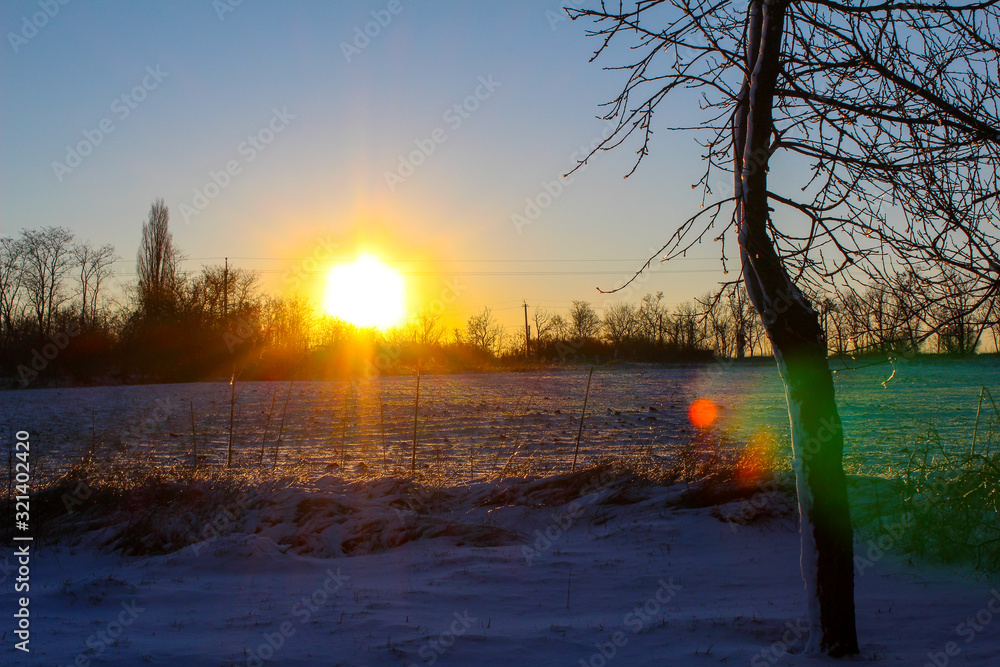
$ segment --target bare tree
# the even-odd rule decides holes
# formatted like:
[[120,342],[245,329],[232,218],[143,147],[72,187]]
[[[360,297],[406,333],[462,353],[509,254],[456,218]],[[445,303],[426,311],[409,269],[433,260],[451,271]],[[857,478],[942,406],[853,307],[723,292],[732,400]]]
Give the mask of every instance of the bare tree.
[[825,310],[827,321],[826,331],[828,336],[828,348],[836,355],[845,355],[849,348],[849,343],[851,339],[850,328],[851,317],[846,311],[846,306],[843,301],[832,297],[828,306]]
[[706,331],[711,340],[711,347],[714,353],[723,357],[731,357],[735,347],[732,340],[735,327],[722,301],[722,294],[721,289],[719,293],[707,295],[697,300],[705,309],[703,317]]
[[630,303],[618,302],[610,305],[606,308],[602,324],[605,336],[616,349],[632,340],[637,333],[639,324],[638,309]]
[[941,281],[935,286],[938,297],[930,314],[936,321],[934,328],[937,332],[938,344],[938,351],[949,354],[964,355],[972,354],[978,347],[984,333],[989,329],[990,309],[995,305],[994,301],[981,304],[978,308],[972,308],[972,303],[975,299],[969,288],[969,279],[950,271],[944,274],[948,283]]
[[869,348],[879,352],[885,352],[892,349],[898,336],[898,324],[892,306],[892,298],[888,290],[880,286],[866,290],[863,296],[868,316]]
[[600,332],[601,322],[600,318],[589,302],[581,300],[574,300],[570,312],[570,326],[572,335],[580,339],[591,339],[596,337]]
[[922,296],[919,284],[919,277],[912,271],[899,272],[893,277],[890,289],[892,314],[897,323],[897,331],[896,352],[913,354],[919,351],[924,336],[920,313],[925,300]]
[[[260,291],[260,275],[258,271],[220,265],[203,266],[201,273],[190,279],[180,294],[183,299],[183,306],[186,311],[198,313],[216,322],[225,323],[223,316],[239,318],[256,317],[262,305],[262,297]],[[223,314],[224,304],[228,304],[228,312]]]
[[40,230],[23,230],[24,287],[27,299],[34,313],[38,333],[44,337],[50,335],[53,316],[56,310],[72,296],[67,293],[65,280],[73,265],[72,243],[74,235],[65,227],[47,227]]
[[546,310],[537,305],[533,312],[532,321],[533,321],[536,340],[540,342],[544,341],[552,337],[553,333],[553,323],[554,317]]
[[24,245],[21,240],[10,237],[1,237],[0,242],[0,342],[7,340],[12,336],[15,322],[19,312],[20,296],[22,292],[24,273]]
[[92,324],[96,321],[98,305],[101,289],[105,281],[113,275],[112,267],[117,258],[114,245],[106,244],[98,248],[93,247],[89,242],[77,243],[73,248],[73,252],[79,284],[79,292],[81,300],[80,309],[80,319],[81,325],[87,324],[88,320]]
[[262,303],[260,326],[262,339],[278,350],[295,357],[304,355],[309,346],[311,332],[315,330],[312,306],[303,296],[297,295],[290,298],[265,298]]
[[656,345],[663,345],[664,339],[665,325],[669,318],[666,307],[662,304],[663,292],[659,291],[654,294],[645,294],[638,308],[639,332],[646,342]]
[[548,328],[553,338],[561,340],[567,338],[570,334],[570,326],[560,314],[554,314],[549,322],[549,326]]
[[669,341],[682,350],[689,351],[701,348],[706,338],[706,332],[701,323],[703,319],[698,309],[690,302],[684,302],[676,306],[667,324]]
[[440,311],[429,308],[423,308],[417,314],[416,321],[412,324],[413,332],[413,340],[418,343],[426,345],[436,345],[440,343],[444,335],[445,331],[442,321],[442,316]]
[[504,329],[496,320],[489,308],[485,307],[481,313],[471,316],[467,323],[464,341],[480,351],[492,355],[497,355],[502,351],[506,336]]
[[748,349],[751,349],[755,338],[755,330],[759,325],[759,321],[743,285],[738,283],[725,288],[725,294],[726,304],[733,329],[733,350],[736,358],[744,358]]
[[[852,529],[842,462],[843,430],[835,400],[823,328],[804,288],[839,279],[844,287],[863,274],[881,283],[902,264],[920,271],[929,284],[947,288],[944,270],[950,267],[970,277],[971,310],[1000,294],[997,191],[1000,139],[998,64],[1000,11],[993,0],[963,3],[803,0],[644,0],[570,11],[571,18],[591,18],[602,41],[597,56],[622,37],[638,54],[619,67],[629,78],[607,115],[618,120],[617,131],[595,150],[610,149],[635,136],[640,142],[636,167],[650,152],[655,109],[678,90],[696,89],[705,121],[699,125],[707,168],[702,180],[706,208],[683,223],[662,249],[666,260],[677,256],[705,237],[737,240],[744,285],[765,326],[785,385],[792,429],[793,462],[798,480],[803,574],[810,600],[810,633],[806,650],[837,656],[858,652],[854,610]],[[787,155],[791,172],[769,182],[768,173],[782,165],[777,156]],[[729,171],[732,185],[713,176]],[[804,218],[806,233],[789,221]]]
[[864,299],[860,293],[853,289],[847,289],[839,292],[833,317],[833,324],[836,330],[837,338],[836,348],[842,352],[862,350],[865,346],[865,340],[868,329],[868,316]]
[[182,258],[181,253],[175,248],[169,226],[169,211],[162,199],[157,199],[151,206],[148,219],[143,224],[141,241],[137,255],[138,295],[139,305],[145,315],[159,315],[168,311],[176,305],[180,285],[179,264]]

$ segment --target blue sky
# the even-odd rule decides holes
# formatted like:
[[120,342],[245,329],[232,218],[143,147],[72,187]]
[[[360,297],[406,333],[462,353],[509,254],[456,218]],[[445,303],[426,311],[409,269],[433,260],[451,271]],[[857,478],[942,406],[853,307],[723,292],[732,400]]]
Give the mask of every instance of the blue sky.
[[[171,210],[175,241],[186,255],[185,270],[231,257],[235,264],[261,270],[268,289],[286,290],[306,257],[349,259],[362,249],[399,262],[416,293],[428,298],[459,285],[447,313],[457,323],[485,304],[513,325],[522,299],[558,311],[580,298],[607,303],[595,288],[616,284],[637,262],[656,248],[682,219],[697,210],[698,196],[690,187],[701,167],[693,137],[661,131],[651,157],[626,181],[635,147],[603,154],[569,183],[553,184],[603,131],[598,105],[613,96],[622,76],[587,61],[598,42],[585,36],[586,25],[562,18],[559,2],[389,0],[338,2],[197,1],[156,3],[3,2],[0,13],[5,38],[0,63],[0,234],[43,225],[68,225],[80,238],[117,245],[121,281],[130,280],[141,227],[151,202],[162,196]],[[628,298],[635,301],[646,291],[663,290],[671,304],[701,294],[722,277],[716,244],[708,243],[684,261],[664,266]],[[511,216],[525,213],[530,201],[543,204],[532,223],[517,229]],[[689,109],[662,107],[660,117],[691,122]],[[36,31],[24,26],[47,7],[50,15]],[[86,156],[68,156],[82,142]],[[412,174],[406,165],[418,150]]]

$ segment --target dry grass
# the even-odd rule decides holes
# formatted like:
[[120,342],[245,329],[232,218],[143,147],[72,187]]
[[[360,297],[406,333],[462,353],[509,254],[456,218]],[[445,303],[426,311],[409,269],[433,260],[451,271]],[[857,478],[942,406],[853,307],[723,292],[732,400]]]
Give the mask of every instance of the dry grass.
[[252,490],[264,484],[287,484],[290,480],[270,481],[261,468],[208,469],[196,470],[191,466],[178,463],[165,464],[160,460],[108,449],[100,457],[92,451],[75,463],[68,472],[38,489],[31,497],[33,531],[45,541],[74,541],[86,534],[99,532],[101,545],[123,553],[133,555],[170,552],[187,545],[184,535],[218,508],[230,506],[247,507],[244,499],[252,495]]
[[909,443],[910,456],[904,471],[898,478],[866,483],[859,492],[857,518],[859,538],[933,562],[966,564],[988,574],[1000,573],[1000,413],[994,408],[984,412],[976,429],[976,447],[969,445],[965,452],[942,440],[937,430],[929,424],[923,439]]
[[[317,531],[357,511],[351,499],[395,498],[393,506],[415,519],[402,533],[392,520],[373,519],[343,546],[351,552],[384,548],[422,537],[461,536],[464,542],[487,544],[511,539],[509,535],[441,518],[445,513],[462,509],[455,504],[473,501],[478,506],[515,502],[536,505],[558,505],[600,490],[602,504],[627,504],[644,498],[642,488],[654,485],[685,484],[681,503],[687,506],[704,506],[752,496],[770,469],[759,450],[703,437],[669,456],[657,456],[638,446],[621,455],[605,457],[569,474],[533,469],[531,458],[511,462],[502,478],[456,479],[427,468],[415,474],[378,474],[376,465],[352,478],[328,477],[317,488],[316,471],[305,471],[299,476],[272,477],[269,466],[246,464],[229,469],[204,466],[196,471],[190,462],[166,462],[108,448],[81,458],[65,475],[39,489],[32,497],[34,529],[47,540],[74,543],[86,539],[105,549],[132,556],[168,553],[216,536],[242,532],[244,519],[251,510],[268,511],[283,490],[292,490],[308,496],[288,520],[308,532],[315,525]],[[333,484],[338,489],[335,503],[327,493]]]

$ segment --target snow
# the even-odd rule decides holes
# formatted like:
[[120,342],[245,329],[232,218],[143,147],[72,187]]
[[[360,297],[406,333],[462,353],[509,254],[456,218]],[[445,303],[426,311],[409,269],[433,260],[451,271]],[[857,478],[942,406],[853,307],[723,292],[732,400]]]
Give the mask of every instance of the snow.
[[[588,372],[584,369],[422,377],[418,461],[466,478],[500,470],[516,449],[515,463],[529,458],[535,469],[562,470],[571,463]],[[123,450],[130,460],[153,449],[159,459],[178,460],[191,455],[191,407],[195,414],[199,455],[225,461],[228,438],[230,384],[208,383],[0,391],[0,430],[8,423],[32,429],[36,479],[60,471],[97,441],[102,452]],[[788,410],[784,391],[773,361],[748,364],[721,363],[678,367],[642,367],[595,370],[581,446],[581,459],[650,446],[663,455],[691,440],[686,408],[697,398],[710,398],[720,407],[719,427],[741,442],[766,433],[782,444],[782,458],[789,460]],[[845,467],[854,473],[890,475],[905,467],[910,454],[901,448],[925,437],[929,421],[947,443],[967,449],[981,386],[1000,387],[1000,360],[987,358],[966,362],[899,361],[896,378],[882,386],[892,369],[887,365],[842,369],[834,377],[845,434]],[[344,382],[295,382],[289,404],[277,471],[294,472],[341,462],[340,445],[345,444],[348,470],[365,460],[379,473],[398,465],[409,469],[415,377],[390,377],[360,385],[352,397]],[[264,440],[270,464],[288,383],[239,382],[236,409],[237,461],[257,461]],[[270,423],[267,417],[275,390],[278,396]],[[384,403],[384,429],[378,402]]]
[[[353,483],[328,475],[309,487],[285,482],[269,484],[224,526],[228,534],[208,539],[196,530],[189,545],[161,556],[125,557],[97,549],[98,535],[86,535],[75,544],[40,535],[31,575],[32,654],[15,652],[7,634],[0,663],[13,665],[182,665],[186,667],[242,665],[614,665],[824,665],[835,661],[785,654],[802,650],[808,625],[795,514],[751,521],[768,503],[738,501],[717,507],[690,508],[683,486],[653,486],[587,472],[539,479],[517,479],[429,489],[395,478]],[[863,659],[909,666],[929,664],[996,665],[1000,659],[1000,625],[989,606],[1000,597],[990,584],[956,571],[917,565],[887,554],[857,576],[857,616]],[[0,599],[4,612],[13,606],[8,580]]]
[[[800,568],[805,589],[808,613],[809,633],[804,653],[814,655],[819,653],[823,634],[818,594],[818,555],[813,527],[810,518],[814,511],[814,499],[808,484],[805,456],[805,447],[808,440],[808,434],[802,426],[801,402],[794,397],[788,386],[787,395],[793,454],[792,464],[795,475],[800,531]],[[782,377],[788,378],[788,370],[779,356]]]

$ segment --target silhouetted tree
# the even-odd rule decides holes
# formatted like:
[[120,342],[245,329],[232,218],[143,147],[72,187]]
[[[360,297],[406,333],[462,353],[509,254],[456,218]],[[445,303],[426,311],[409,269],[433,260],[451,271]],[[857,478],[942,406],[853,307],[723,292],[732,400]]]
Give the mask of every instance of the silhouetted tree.
[[644,296],[638,310],[639,326],[640,333],[648,344],[656,346],[662,346],[664,342],[665,324],[669,319],[666,307],[662,304],[663,292],[659,291],[655,294],[648,294]]
[[199,274],[189,277],[180,293],[180,309],[186,313],[199,316],[204,322],[223,327],[229,326],[232,322],[241,319],[257,319],[262,297],[260,285],[260,275],[257,271],[231,266],[227,268],[221,265],[203,266]]
[[[1000,294],[996,168],[1000,160],[997,63],[1000,52],[1000,10],[994,1],[966,3],[811,0],[749,0],[745,5],[723,0],[644,0],[570,11],[571,17],[594,19],[602,53],[621,35],[637,55],[618,68],[629,75],[620,95],[610,103],[608,118],[618,118],[617,131],[594,150],[609,149],[636,134],[640,142],[636,167],[649,153],[656,108],[676,92],[696,90],[704,117],[705,198],[721,195],[681,225],[662,250],[666,259],[678,256],[703,238],[736,238],[746,290],[766,329],[786,388],[799,493],[803,573],[810,600],[810,633],[806,650],[837,656],[858,652],[854,610],[852,529],[842,462],[843,429],[836,405],[824,331],[804,288],[842,275],[847,284],[862,274],[883,285],[893,259],[908,263],[922,273],[929,286],[947,288],[945,270],[951,267],[970,278],[971,312]],[[732,184],[712,178],[719,171],[732,173]],[[768,179],[772,170],[791,167],[780,179]],[[798,215],[805,225],[788,225]]]
[[566,339],[570,334],[570,328],[564,317],[558,314],[554,314],[550,320],[548,329],[551,333],[552,338],[557,339]]
[[505,340],[505,331],[495,318],[489,308],[484,307],[483,311],[470,317],[467,323],[463,340],[477,350],[490,355],[497,355],[502,351]]
[[77,243],[73,248],[73,252],[79,284],[80,306],[80,322],[82,326],[96,322],[101,289],[105,281],[113,275],[113,265],[117,258],[114,245],[106,244],[96,248],[88,242]]
[[412,325],[412,341],[422,345],[438,345],[441,341],[444,335],[444,328],[441,321],[442,317],[439,311],[428,308],[424,308],[417,312],[416,318]]
[[949,270],[945,275],[947,282],[940,280],[935,286],[935,293],[938,297],[930,314],[936,321],[935,329],[938,337],[938,351],[948,354],[967,355],[975,352],[983,335],[989,327],[989,320],[993,314],[988,311],[997,303],[992,300],[982,304],[977,308],[971,307],[976,298],[969,288],[970,279]]
[[9,343],[13,335],[15,324],[22,311],[20,299],[24,282],[24,245],[22,240],[11,237],[1,237],[0,242],[0,344]]
[[635,306],[624,302],[618,302],[610,305],[606,308],[602,324],[604,335],[617,352],[619,348],[633,340],[637,332],[639,323],[638,310]]
[[174,311],[176,306],[180,287],[179,263],[182,257],[180,251],[175,248],[169,226],[169,211],[162,199],[157,199],[151,206],[148,218],[143,224],[140,245],[137,255],[137,287],[139,306],[145,316],[155,318]]
[[760,321],[755,312],[743,285],[738,283],[725,288],[725,301],[732,324],[733,342],[733,349],[736,358],[743,358],[748,350],[752,352],[753,345],[757,337],[756,333],[760,326]]
[[545,309],[541,308],[540,306],[536,306],[533,312],[532,320],[534,328],[534,334],[537,341],[542,342],[549,340],[553,336],[554,330],[554,316]]
[[24,230],[22,235],[23,253],[23,285],[30,307],[34,313],[38,333],[45,338],[51,333],[52,321],[57,309],[72,296],[67,290],[66,278],[73,266],[72,240],[74,235],[66,227],[47,227],[40,230]]
[[600,318],[589,302],[581,300],[574,300],[569,315],[569,322],[572,334],[575,337],[586,340],[595,338],[600,332],[601,322]]
[[689,301],[677,305],[670,317],[667,324],[668,340],[680,350],[689,351],[700,349],[707,338],[705,329],[702,325],[702,313]]

